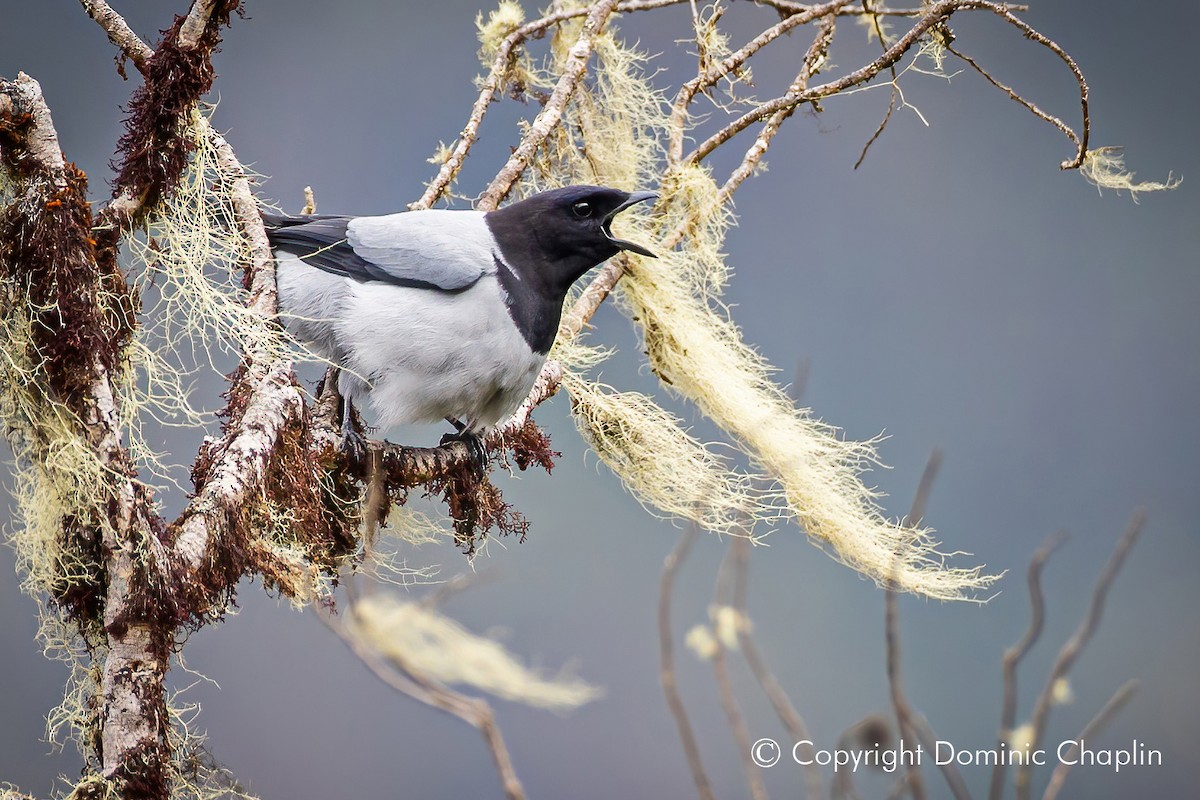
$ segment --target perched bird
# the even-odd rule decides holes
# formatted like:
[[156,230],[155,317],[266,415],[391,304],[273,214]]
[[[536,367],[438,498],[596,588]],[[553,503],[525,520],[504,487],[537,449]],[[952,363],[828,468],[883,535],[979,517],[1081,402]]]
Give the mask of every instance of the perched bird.
[[380,427],[447,420],[456,426],[457,436],[479,446],[479,436],[515,411],[532,386],[555,339],[566,294],[573,283],[592,268],[624,250],[654,257],[646,247],[614,237],[610,226],[617,213],[658,196],[649,192],[629,193],[604,187],[577,185],[540,193],[494,211],[428,210],[365,217],[262,215],[277,264],[280,317],[290,332],[340,368],[339,389],[344,399],[343,432],[347,446],[357,450],[363,445],[351,427],[351,402],[361,407],[367,399]]

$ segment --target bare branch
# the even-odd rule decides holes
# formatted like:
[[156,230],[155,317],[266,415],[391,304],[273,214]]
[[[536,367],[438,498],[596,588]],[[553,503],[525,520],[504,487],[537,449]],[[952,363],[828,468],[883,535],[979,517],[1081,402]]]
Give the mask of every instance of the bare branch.
[[[728,667],[727,650],[723,631],[717,629],[713,638],[715,646],[711,659],[718,689],[719,702],[726,716],[742,764],[752,800],[765,800],[768,796],[762,778],[762,771],[752,756],[752,742],[746,722],[736,697]],[[721,609],[733,606],[735,602],[731,596],[732,584],[737,582],[731,571],[734,550],[730,547],[719,569],[714,594],[714,607],[719,614]],[[744,619],[739,618],[733,623],[739,627],[744,627]]]
[[[1067,65],[1079,86],[1082,122],[1079,134],[1075,136],[1068,135],[1077,145],[1077,153],[1074,159],[1062,162],[1060,168],[1064,170],[1077,168],[1081,166],[1087,153],[1087,148],[1090,132],[1089,88],[1084,75],[1075,60],[1060,46],[1026,23],[1015,16],[1009,8],[1002,6],[991,9],[1022,31],[1025,37],[1049,49]],[[1032,104],[1022,103],[1028,108]]]
[[[1132,548],[1142,533],[1146,519],[1146,510],[1138,508],[1135,512],[1095,585],[1088,611],[1075,632],[1063,645],[1051,669],[1045,686],[1037,699],[1031,717],[1031,734],[1030,749],[1036,748],[1043,736],[1053,702],[1055,685],[1069,673],[1079,655],[1095,633],[1102,615],[1108,591]],[[1020,767],[1015,778],[1016,800],[1028,800],[1031,790],[1032,764],[1025,764]]]
[[132,61],[139,70],[143,69],[146,61],[153,55],[153,50],[140,39],[132,30],[121,15],[115,11],[103,0],[80,0],[81,4],[90,17],[98,23],[106,32],[110,41],[121,51],[122,55]]
[[974,69],[993,86],[1002,91],[1011,99],[1026,108],[1037,117],[1051,124],[1065,134],[1078,148],[1081,144],[1079,136],[1059,118],[1049,114],[1032,102],[1026,99],[1009,86],[998,81],[974,59],[946,44],[945,49],[959,59],[964,61]]
[[339,637],[375,676],[395,690],[426,705],[449,713],[480,731],[494,760],[507,800],[524,800],[526,795],[516,773],[493,710],[487,700],[467,696],[425,676],[382,658],[320,608],[314,608],[318,619]]
[[[1004,652],[1002,659],[1003,684],[1003,701],[997,749],[1006,744],[1015,725],[1017,702],[1017,669],[1021,661],[1039,639],[1044,627],[1045,605],[1041,581],[1042,570],[1049,557],[1068,539],[1065,533],[1059,532],[1048,537],[1035,553],[1028,567],[1027,580],[1031,609],[1030,625],[1023,637]],[[993,769],[989,792],[989,800],[1001,800],[1006,772],[1005,764],[997,763]]]
[[[771,704],[773,709],[794,742],[812,741],[807,726],[795,707],[786,691],[775,677],[758,647],[750,624],[738,626],[738,644],[751,672]],[[747,596],[751,540],[747,537],[731,536],[729,555],[733,572],[733,605],[741,620],[748,620]],[[812,800],[819,800],[823,794],[821,770],[812,753],[813,748],[809,745],[809,757],[805,769],[807,796]]]
[[1042,800],[1056,800],[1059,793],[1074,763],[1079,750],[1079,743],[1089,738],[1101,730],[1124,706],[1137,690],[1138,680],[1131,680],[1123,684],[1105,704],[1092,720],[1088,722],[1062,757],[1058,758],[1058,764],[1053,771]]
[[677,688],[670,615],[671,597],[675,575],[694,544],[698,534],[695,528],[691,527],[684,531],[675,547],[665,559],[661,576],[658,609],[658,626],[660,650],[660,678],[667,704],[677,727],[677,731],[687,759],[693,782],[700,800],[714,800],[714,796],[684,704]]

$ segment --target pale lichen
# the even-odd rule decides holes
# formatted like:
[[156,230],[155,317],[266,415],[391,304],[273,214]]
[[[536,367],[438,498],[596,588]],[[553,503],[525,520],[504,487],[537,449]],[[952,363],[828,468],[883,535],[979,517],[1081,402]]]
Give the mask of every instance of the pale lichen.
[[497,641],[471,633],[460,624],[430,607],[388,595],[377,594],[359,600],[353,607],[351,634],[407,672],[448,685],[467,686],[500,698],[536,707],[562,711],[573,709],[597,698],[600,693],[598,688],[570,675],[547,677],[521,663]]
[[1180,185],[1182,179],[1169,174],[1165,181],[1135,181],[1135,174],[1125,167],[1123,147],[1108,146],[1088,150],[1079,169],[1081,175],[1100,190],[1111,189],[1118,192],[1127,191],[1136,204],[1141,193],[1170,190]]

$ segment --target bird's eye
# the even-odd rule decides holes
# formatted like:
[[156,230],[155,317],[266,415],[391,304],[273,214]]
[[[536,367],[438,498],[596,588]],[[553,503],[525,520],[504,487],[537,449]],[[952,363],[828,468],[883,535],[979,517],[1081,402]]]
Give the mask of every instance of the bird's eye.
[[589,203],[582,201],[576,203],[572,206],[572,210],[575,215],[580,218],[586,218],[590,216],[592,211]]

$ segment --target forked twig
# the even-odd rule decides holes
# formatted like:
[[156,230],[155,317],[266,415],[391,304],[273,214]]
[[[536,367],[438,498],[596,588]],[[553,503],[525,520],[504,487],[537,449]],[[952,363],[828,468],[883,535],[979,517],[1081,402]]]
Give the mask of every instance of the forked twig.
[[[997,745],[997,752],[1006,743],[1015,725],[1017,702],[1017,669],[1021,661],[1037,642],[1044,628],[1045,604],[1041,580],[1044,565],[1053,553],[1067,541],[1067,535],[1060,531],[1048,537],[1035,553],[1030,562],[1027,573],[1027,582],[1030,599],[1031,615],[1029,628],[1018,642],[1006,649],[1002,657],[1003,689],[1003,701]],[[993,768],[989,792],[989,800],[1001,800],[1007,768],[1005,764],[998,762]]]
[[[1120,570],[1128,554],[1142,533],[1146,518],[1146,510],[1138,508],[1135,512],[1095,585],[1087,613],[1074,634],[1064,643],[1051,669],[1045,686],[1036,701],[1031,717],[1031,732],[1030,749],[1035,749],[1041,741],[1053,703],[1055,685],[1068,674],[1084,647],[1089,643],[1097,628],[1103,612],[1108,591]],[[1024,764],[1017,771],[1015,782],[1017,800],[1028,800],[1031,792],[1032,774],[1031,764]]]
[[483,699],[469,697],[406,667],[386,661],[349,632],[328,613],[314,606],[317,618],[339,637],[374,675],[393,689],[428,706],[447,712],[479,730],[494,760],[507,800],[523,800],[526,796],[522,785],[517,776],[494,713],[489,703]]
[[682,533],[676,545],[665,559],[661,576],[657,619],[660,655],[660,679],[668,707],[676,725],[678,734],[686,757],[693,782],[700,800],[715,800],[694,733],[677,686],[670,615],[672,590],[675,576],[680,566],[689,553],[699,533],[693,526]]
[[[766,800],[767,794],[760,767],[752,757],[752,744],[744,715],[737,700],[728,667],[727,649],[719,616],[713,619],[714,629],[713,641],[715,645],[711,659],[717,684],[720,704],[726,716],[742,765],[752,800]],[[733,551],[731,547],[719,567],[714,592],[713,607],[720,615],[722,609],[734,607],[732,593],[736,578],[733,574]],[[744,627],[744,619],[738,618],[731,623],[740,628]]]
[[[750,624],[743,624],[738,627],[738,644],[749,668],[793,742],[812,741],[807,726],[796,709],[789,696],[771,670],[758,647]],[[731,538],[729,555],[733,572],[733,606],[741,620],[748,620],[747,599],[750,541],[747,537],[735,536]],[[811,800],[817,800],[823,796],[823,784],[820,767],[811,756],[805,768],[805,775],[807,795]]]
[[1122,709],[1138,688],[1138,680],[1130,680],[1121,686],[1094,717],[1088,722],[1080,733],[1058,760],[1058,764],[1052,773],[1042,800],[1055,800],[1059,793],[1074,763],[1079,750],[1079,743],[1098,732]]

